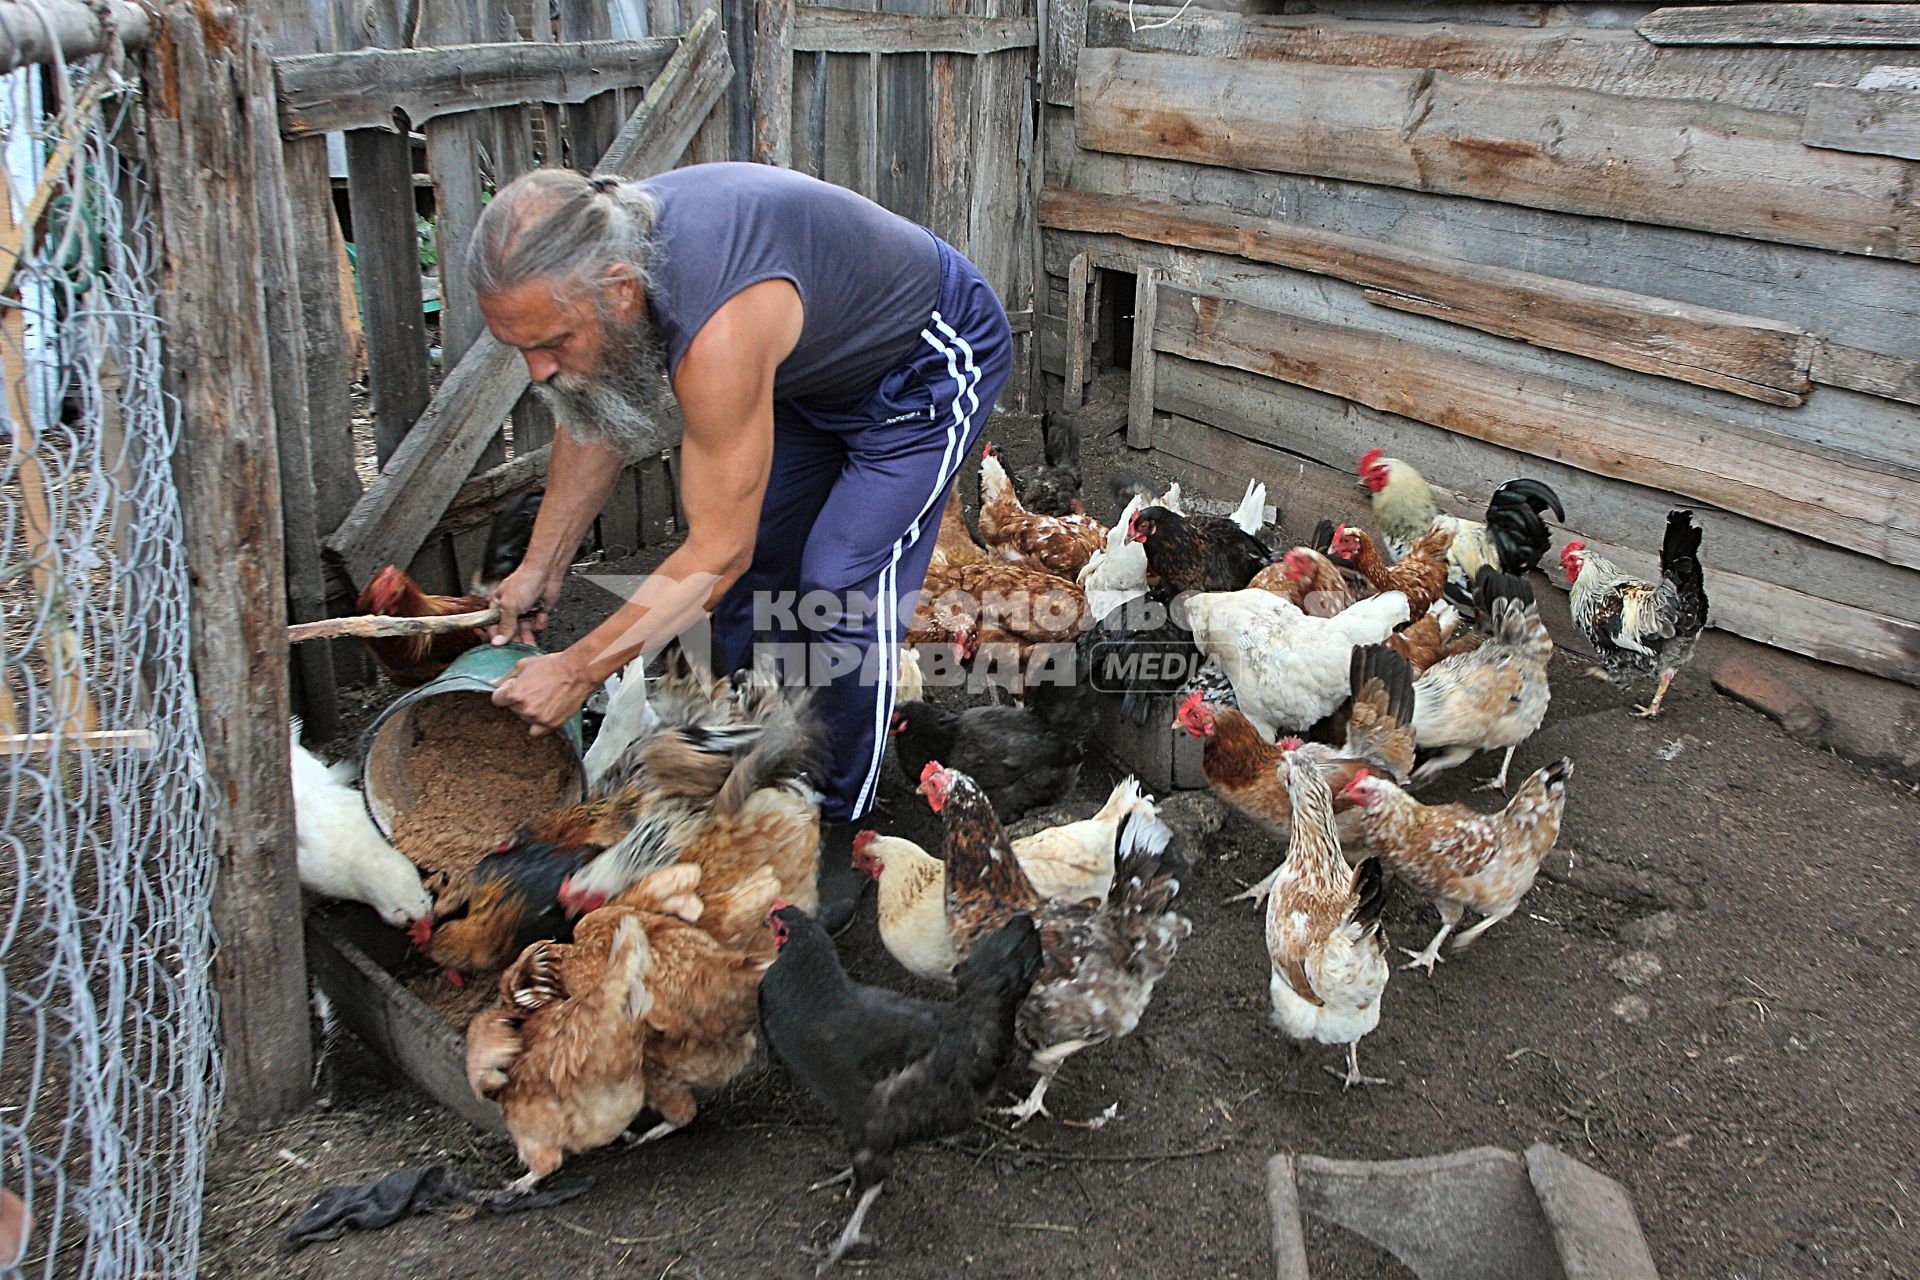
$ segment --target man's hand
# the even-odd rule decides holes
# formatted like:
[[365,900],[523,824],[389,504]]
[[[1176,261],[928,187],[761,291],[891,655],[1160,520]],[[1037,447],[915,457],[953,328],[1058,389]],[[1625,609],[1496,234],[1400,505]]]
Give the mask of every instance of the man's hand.
[[530,724],[530,736],[538,737],[560,726],[581,708],[598,683],[586,672],[584,663],[570,649],[555,653],[535,655],[520,660],[497,684],[491,698],[494,705],[505,706]]
[[501,611],[500,620],[489,629],[490,640],[495,646],[515,641],[529,645],[537,643],[538,634],[546,628],[548,611],[557,602],[562,584],[561,576],[547,577],[527,562],[501,582],[493,597]]

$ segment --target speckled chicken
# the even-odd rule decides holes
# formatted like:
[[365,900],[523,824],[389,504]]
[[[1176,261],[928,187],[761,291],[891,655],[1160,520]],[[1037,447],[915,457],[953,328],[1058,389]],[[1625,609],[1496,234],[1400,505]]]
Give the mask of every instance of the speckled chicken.
[[989,445],[985,446],[981,467],[980,533],[993,560],[1003,563],[1027,563],[1073,581],[1090,558],[1106,542],[1108,527],[1087,515],[1047,516],[1024,509],[1002,464]]
[[1489,634],[1477,649],[1436,663],[1415,683],[1415,737],[1424,758],[1412,777],[1418,783],[1460,763],[1481,751],[1506,748],[1501,770],[1486,788],[1504,789],[1514,750],[1542,724],[1550,699],[1548,668],[1554,644],[1538,613],[1531,586],[1523,579],[1484,568],[1474,586],[1478,613]]
[[1570,605],[1574,621],[1594,649],[1609,680],[1625,685],[1635,674],[1653,671],[1658,679],[1652,703],[1636,710],[1644,718],[1656,717],[1676,673],[1691,660],[1695,642],[1706,623],[1709,606],[1699,554],[1703,535],[1688,509],[1669,512],[1660,561],[1661,580],[1654,584],[1634,579],[1575,540],[1562,549],[1561,564],[1570,582]]

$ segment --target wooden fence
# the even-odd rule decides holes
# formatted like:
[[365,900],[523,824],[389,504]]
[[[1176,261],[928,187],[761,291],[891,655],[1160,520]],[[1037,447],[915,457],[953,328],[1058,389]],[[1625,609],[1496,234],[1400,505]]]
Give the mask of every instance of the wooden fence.
[[1913,203],[1920,101],[1909,50],[1870,46],[1920,38],[1920,12],[1903,34],[1841,25],[1796,29],[1797,6],[1729,36],[1744,7],[1726,6],[1710,38],[1669,10],[1629,28],[1502,26],[1501,6],[1452,6],[1463,20],[1439,23],[1338,16],[1258,17],[1097,1],[1057,6],[1046,66],[1048,187],[1043,196],[1047,362],[1077,398],[1090,372],[1100,278],[1133,277],[1131,379],[1130,439],[1230,486],[1283,467],[1317,493],[1350,488],[1354,459],[1372,445],[1414,463],[1464,513],[1511,475],[1538,474],[1567,497],[1569,531],[1635,571],[1652,571],[1666,508],[1680,502],[1710,509],[1708,576],[1715,625],[1746,638],[1907,684],[1920,681],[1920,207]]

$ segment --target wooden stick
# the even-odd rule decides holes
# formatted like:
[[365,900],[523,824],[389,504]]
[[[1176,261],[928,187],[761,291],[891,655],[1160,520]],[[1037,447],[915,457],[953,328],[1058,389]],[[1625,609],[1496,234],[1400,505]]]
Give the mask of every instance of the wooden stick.
[[45,753],[58,748],[68,751],[83,750],[152,750],[156,744],[154,731],[146,729],[128,730],[94,730],[71,736],[48,733],[0,735],[0,757]]
[[364,615],[320,620],[288,626],[288,643],[293,644],[311,640],[345,637],[374,638],[441,634],[494,623],[500,619],[500,608],[495,606],[482,610],[457,614],[417,617],[395,617],[384,615]]

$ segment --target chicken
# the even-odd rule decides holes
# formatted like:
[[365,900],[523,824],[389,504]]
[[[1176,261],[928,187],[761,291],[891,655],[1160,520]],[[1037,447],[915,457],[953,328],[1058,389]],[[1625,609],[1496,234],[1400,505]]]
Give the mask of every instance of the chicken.
[[425,949],[428,956],[457,987],[470,975],[500,969],[531,944],[544,939],[567,940],[572,934],[557,895],[566,878],[584,867],[595,845],[579,846],[543,840],[525,828],[479,861],[462,884],[456,885],[435,905],[439,915]]
[[1206,659],[1195,645],[1183,602],[1169,601],[1156,593],[1132,600],[1099,619],[1077,639],[1077,672],[1088,686],[1104,693],[1120,693],[1120,714],[1134,725],[1146,724],[1152,695],[1180,693],[1195,679]]
[[[488,609],[491,589],[515,569],[524,556],[540,501],[537,495],[525,495],[496,514],[469,592],[458,597],[425,593],[397,566],[389,565],[380,570],[361,592],[356,603],[360,613],[397,617],[440,617]],[[488,640],[485,626],[429,635],[369,638],[362,641],[388,678],[401,687],[416,687],[440,675],[457,657]]]
[[1453,540],[1453,531],[1443,527],[1434,528],[1414,540],[1404,555],[1393,565],[1385,564],[1371,538],[1363,531],[1349,524],[1336,527],[1332,545],[1333,554],[1353,565],[1377,592],[1399,591],[1407,596],[1411,615],[1419,618],[1442,596],[1449,579],[1450,567],[1448,556]]
[[1406,659],[1416,676],[1422,675],[1440,660],[1476,649],[1485,640],[1485,633],[1470,628],[1462,629],[1460,615],[1450,602],[1443,600],[1438,602],[1425,614],[1399,629],[1383,643]]
[[1357,1061],[1357,1041],[1378,1025],[1382,997],[1389,975],[1381,913],[1386,896],[1382,860],[1370,857],[1349,869],[1335,828],[1331,792],[1318,764],[1299,750],[1284,755],[1282,763],[1292,814],[1289,853],[1277,876],[1267,906],[1265,933],[1271,968],[1269,991],[1275,1025],[1294,1040],[1348,1045],[1348,1065],[1343,1085],[1386,1082],[1360,1074]]
[[522,1193],[556,1170],[568,1154],[595,1149],[620,1137],[644,1108],[651,1107],[663,1118],[641,1141],[681,1128],[695,1116],[692,1088],[724,1085],[746,1064],[754,1047],[757,987],[773,955],[758,923],[777,898],[778,887],[764,870],[737,887],[701,897],[701,869],[690,865],[664,868],[631,885],[619,900],[579,921],[572,943],[537,941],[500,978],[501,1005],[475,1016],[468,1029],[467,1078],[477,1097],[496,1099],[528,1172],[511,1190]]
[[1052,516],[1034,514],[1022,507],[1004,468],[988,444],[981,463],[980,533],[992,559],[1001,563],[1026,563],[1072,581],[1108,537],[1108,528],[1086,515]]
[[1077,578],[1084,595],[1089,619],[1096,620],[1107,617],[1113,610],[1148,593],[1146,550],[1142,544],[1132,541],[1128,535],[1132,519],[1146,501],[1136,494],[1129,501],[1115,525],[1110,529],[1104,548],[1094,553]]
[[1695,643],[1706,622],[1709,606],[1698,556],[1703,536],[1690,510],[1676,509],[1668,514],[1660,562],[1661,576],[1658,584],[1633,579],[1606,560],[1586,550],[1584,542],[1572,541],[1561,551],[1561,566],[1571,582],[1571,609],[1575,623],[1596,652],[1610,681],[1625,684],[1634,674],[1651,670],[1657,674],[1657,687],[1650,705],[1636,709],[1643,718],[1656,717],[1676,673],[1691,660]]
[[1287,551],[1281,559],[1260,570],[1247,584],[1249,588],[1267,591],[1289,601],[1310,616],[1332,617],[1349,607],[1357,598],[1337,566],[1321,553],[1305,547],[1296,547]]
[[1081,493],[1082,479],[1078,428],[1068,415],[1049,411],[1041,414],[1041,434],[1044,464],[1020,472],[1013,478],[1021,503],[1028,511],[1039,515],[1062,516],[1086,514]]
[[381,835],[369,814],[362,793],[350,784],[351,765],[344,762],[330,769],[300,744],[302,724],[297,718],[291,724],[291,778],[296,834],[297,871],[302,888],[325,897],[360,902],[372,908],[385,923],[404,932],[416,947],[426,948],[433,928],[433,901],[415,865]]
[[1405,558],[1415,541],[1437,527],[1451,532],[1455,538],[1448,550],[1449,582],[1457,588],[1470,588],[1482,566],[1521,576],[1536,566],[1550,547],[1550,536],[1541,516],[1549,509],[1564,522],[1564,511],[1553,489],[1531,478],[1510,480],[1494,492],[1482,523],[1444,514],[1426,480],[1407,462],[1384,456],[1378,448],[1368,451],[1357,464],[1362,484],[1371,493],[1373,514],[1386,538],[1387,551],[1396,560]]
[[975,542],[967,524],[958,491],[959,484],[957,478],[948,491],[930,565],[937,567],[954,567],[987,562],[987,552]]
[[1238,706],[1266,739],[1273,740],[1282,729],[1305,730],[1332,711],[1350,694],[1351,651],[1355,646],[1380,643],[1408,619],[1405,596],[1393,591],[1358,602],[1332,618],[1313,618],[1268,591],[1250,590],[1195,595],[1187,600],[1186,609],[1199,650],[1218,661],[1231,680]]
[[560,886],[560,901],[574,915],[591,911],[651,869],[685,857],[716,873],[716,861],[735,857],[772,863],[792,901],[812,891],[810,876],[818,855],[818,794],[804,778],[817,766],[818,728],[806,689],[783,685],[771,667],[765,666],[719,681],[673,666],[654,694],[663,727],[632,745],[603,782],[610,794],[545,819],[553,843],[588,850],[592,861]]
[[[1371,770],[1404,780],[1414,765],[1414,742],[1411,721],[1414,706],[1413,677],[1403,658],[1380,646],[1364,646],[1352,650],[1349,678],[1351,693],[1344,747],[1336,748],[1286,738],[1279,746],[1266,742],[1240,710],[1206,705],[1197,691],[1181,703],[1175,725],[1204,742],[1202,766],[1211,787],[1223,800],[1282,842],[1290,838],[1293,818],[1286,782],[1279,769],[1286,752],[1298,751],[1321,767],[1336,792],[1361,771]],[[1257,886],[1251,897],[1263,897],[1265,889]]]
[[1412,781],[1421,782],[1483,750],[1507,749],[1499,775],[1483,788],[1504,790],[1514,751],[1543,722],[1550,698],[1548,667],[1554,643],[1539,617],[1531,586],[1523,579],[1483,568],[1475,585],[1477,612],[1487,625],[1488,637],[1477,649],[1436,663],[1415,684],[1414,732],[1421,753],[1436,752],[1416,768]]
[[944,822],[947,915],[963,958],[1016,913],[1030,913],[1039,927],[1044,957],[1039,975],[1017,1018],[1017,1028],[1038,1078],[1028,1098],[1008,1111],[1017,1127],[1044,1111],[1045,1092],[1065,1061],[1079,1050],[1130,1034],[1148,1006],[1155,984],[1164,976],[1192,923],[1171,910],[1180,882],[1163,868],[1163,850],[1150,843],[1127,850],[1115,867],[1113,884],[1104,903],[1044,901],[1020,866],[985,794],[967,774],[929,763],[919,789]]
[[1007,646],[1000,651],[988,650],[1001,662],[1013,667],[1016,677],[1025,671],[1033,646],[1070,643],[1082,628],[1087,600],[1078,585],[1027,565],[983,563],[930,569],[905,640],[908,645],[957,641],[967,633],[974,653],[988,645]]
[[780,952],[760,985],[759,1010],[769,1048],[834,1114],[849,1149],[852,1167],[831,1182],[848,1181],[858,1198],[853,1215],[817,1269],[826,1272],[852,1245],[871,1242],[861,1229],[889,1174],[895,1151],[903,1145],[964,1130],[972,1126],[997,1075],[1015,1048],[1015,1014],[1031,989],[1042,956],[1039,935],[1032,918],[1017,914],[979,941],[955,973],[955,998],[939,1004],[850,981],[825,931],[807,913],[783,905],[768,920]]
[[900,766],[910,780],[919,780],[930,760],[954,760],[957,766],[974,774],[995,805],[1011,818],[1066,797],[1076,783],[1085,757],[1090,721],[1075,725],[1053,725],[1032,707],[978,706],[956,712],[920,701],[896,706],[891,732]]
[[1156,506],[1138,510],[1129,524],[1128,538],[1145,546],[1151,579],[1156,579],[1163,597],[1192,592],[1223,592],[1243,589],[1273,558],[1268,548],[1229,517],[1203,515],[1187,517]]
[[633,743],[650,735],[659,727],[660,719],[648,696],[648,683],[645,673],[646,658],[642,656],[631,660],[621,672],[608,678],[606,707],[597,731],[583,758],[589,796],[603,794],[602,783]]
[[1356,841],[1381,858],[1392,874],[1432,898],[1443,923],[1424,951],[1402,950],[1413,959],[1406,968],[1422,967],[1430,974],[1442,947],[1469,907],[1484,918],[1453,941],[1453,951],[1465,949],[1482,932],[1512,914],[1532,885],[1542,861],[1558,839],[1565,803],[1565,784],[1572,771],[1571,760],[1563,758],[1528,777],[1502,811],[1484,816],[1459,803],[1429,807],[1413,799],[1391,780],[1362,771],[1346,784],[1345,795],[1355,806],[1351,825]]
[[[1013,853],[1041,898],[1103,901],[1110,891],[1115,865],[1137,846],[1165,849],[1172,835],[1159,818],[1151,798],[1142,794],[1137,780],[1130,777],[1116,786],[1101,809],[1089,818],[1012,840]],[[877,881],[879,932],[890,954],[917,977],[946,982],[959,955],[945,913],[945,864],[910,840],[863,831],[854,838],[854,865]]]

